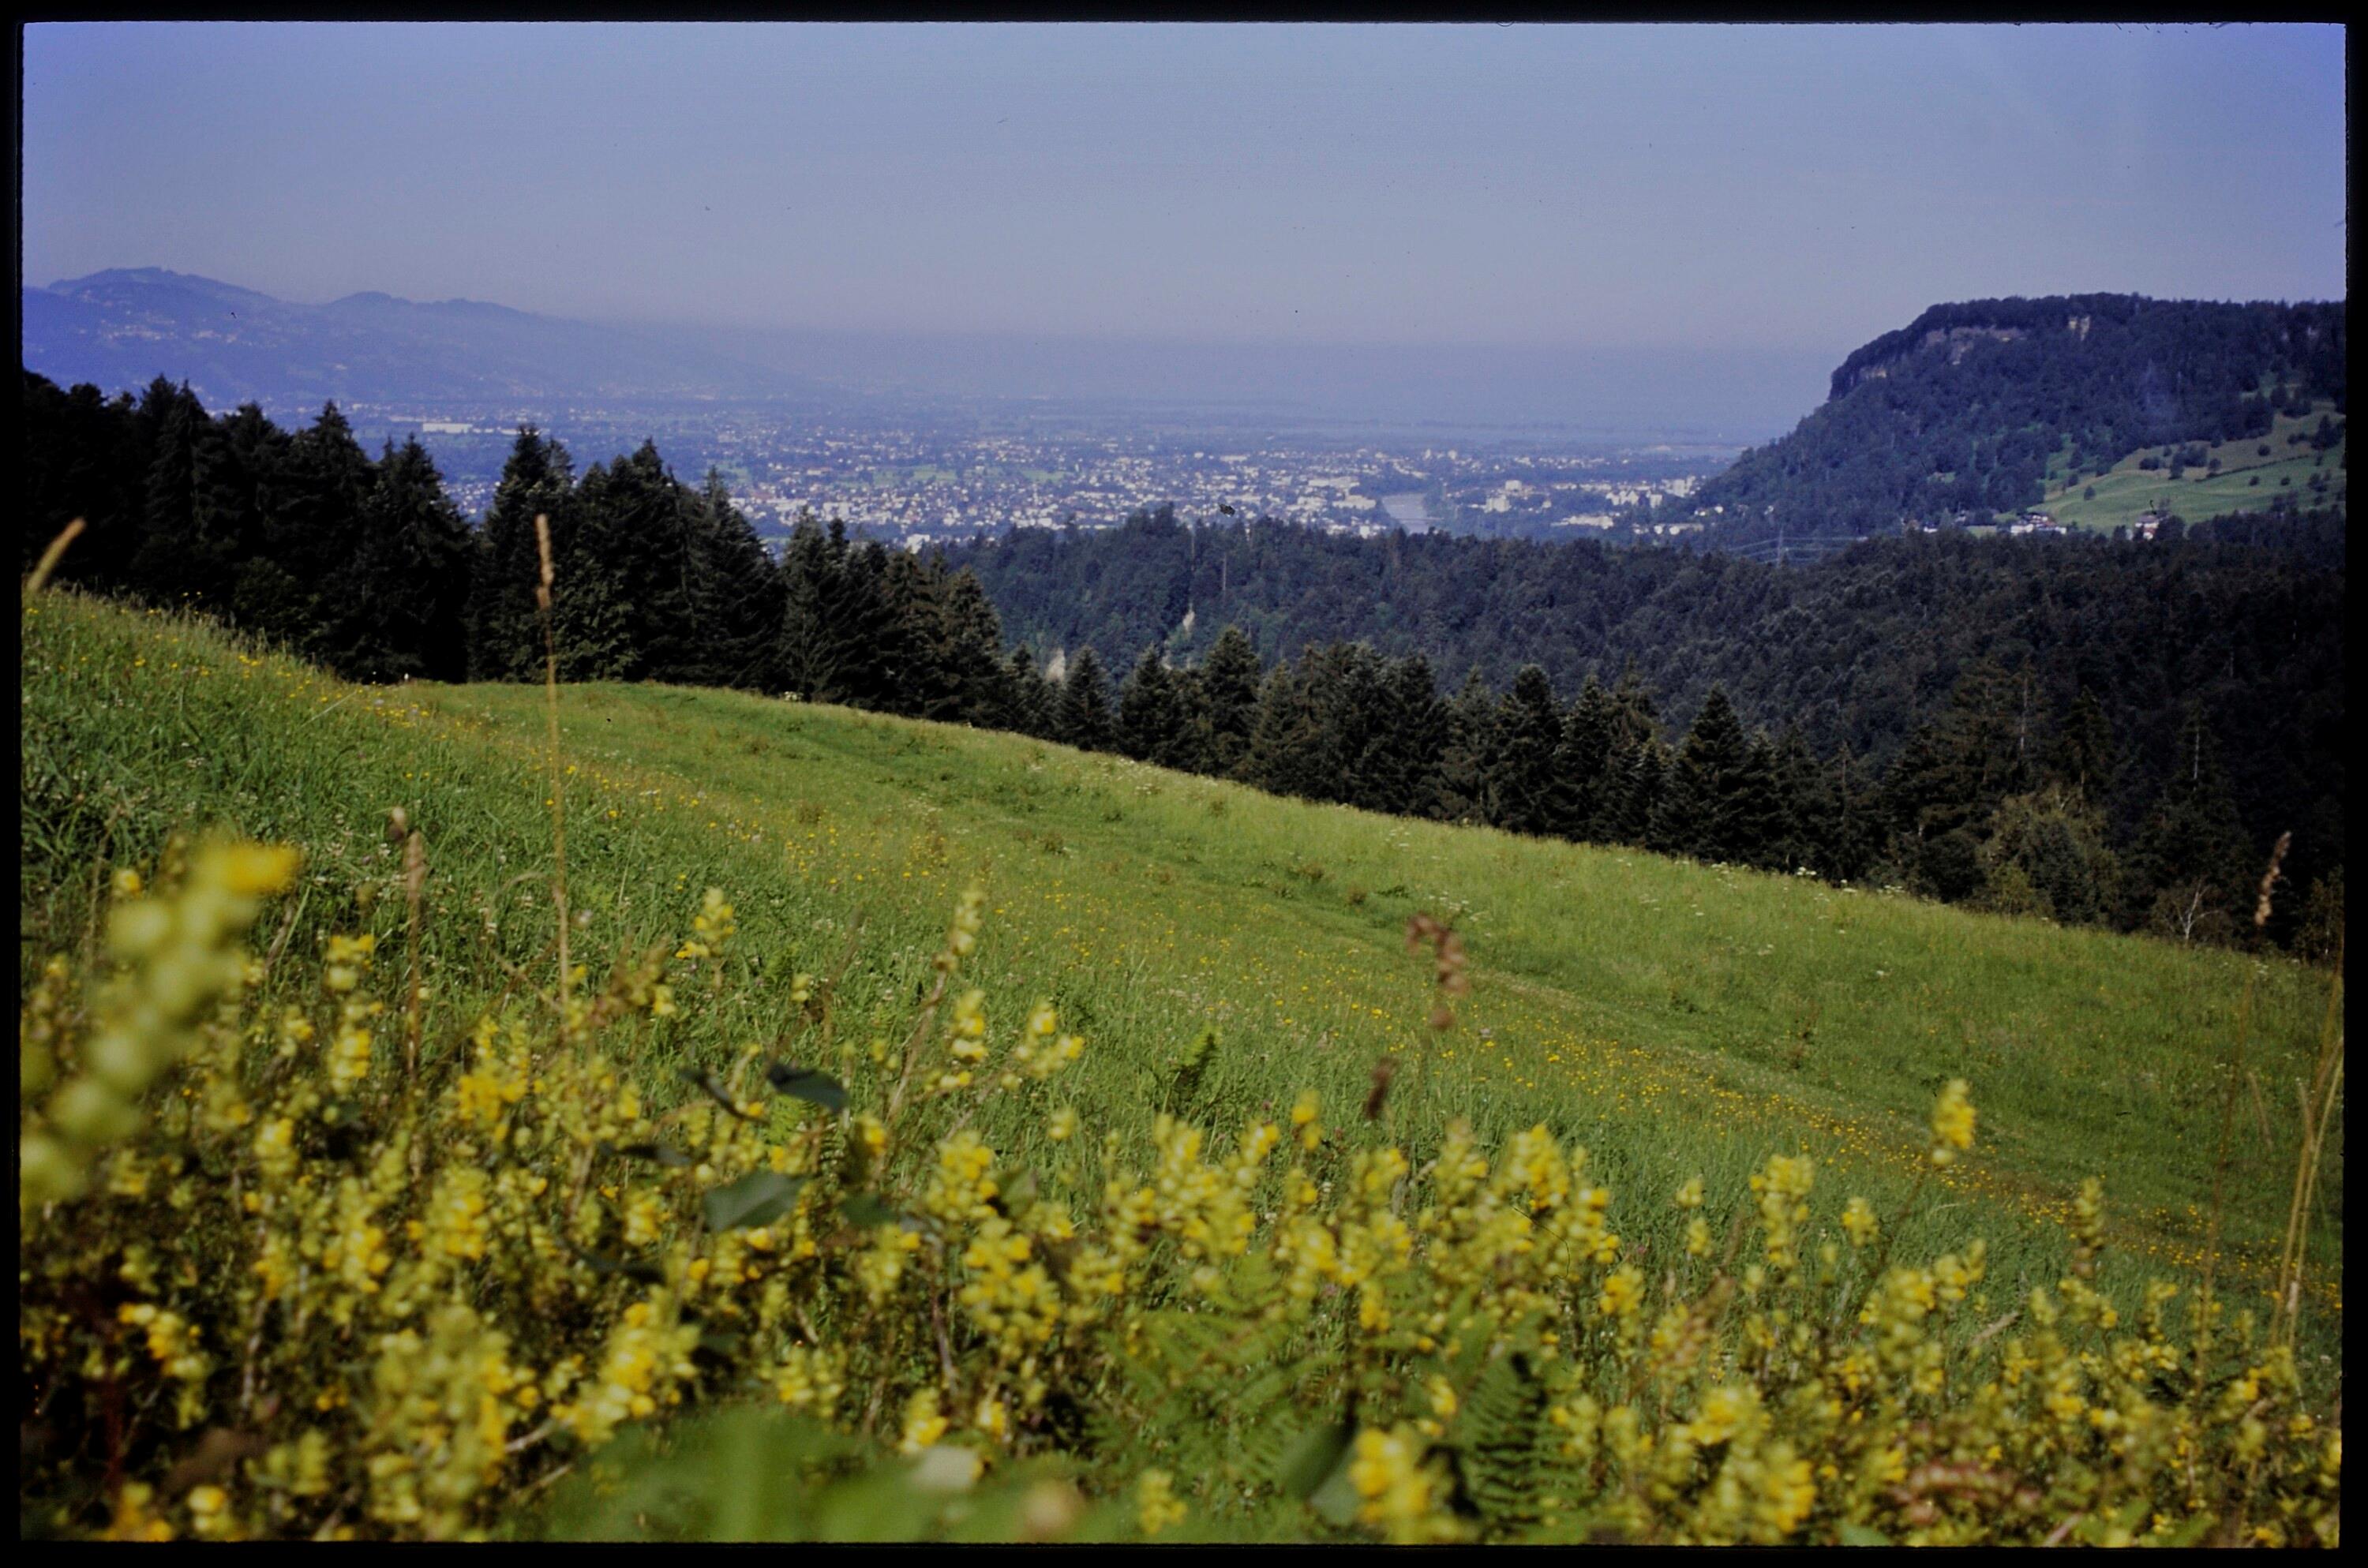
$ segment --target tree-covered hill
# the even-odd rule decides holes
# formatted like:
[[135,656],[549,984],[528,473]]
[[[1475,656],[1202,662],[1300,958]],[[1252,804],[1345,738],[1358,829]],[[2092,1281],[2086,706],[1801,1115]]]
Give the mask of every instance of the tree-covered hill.
[[1808,544],[1894,530],[1909,519],[1979,518],[2041,504],[2051,462],[2067,478],[2100,474],[2145,446],[2228,441],[2267,435],[2277,415],[2328,403],[2339,421],[2347,406],[2347,307],[2343,302],[2291,304],[2156,301],[2132,295],[2101,294],[1944,303],[1851,353],[1833,374],[1829,398],[1787,437],[1748,452],[1730,469],[1655,514],[1656,521],[1699,520],[1709,541],[1733,550],[1776,539]]

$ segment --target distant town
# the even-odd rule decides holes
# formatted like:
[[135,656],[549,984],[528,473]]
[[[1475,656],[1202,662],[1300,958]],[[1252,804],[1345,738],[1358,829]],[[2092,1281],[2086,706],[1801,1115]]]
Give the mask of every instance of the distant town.
[[[1006,413],[960,418],[931,411],[894,422],[753,404],[692,403],[471,411],[354,404],[345,411],[367,441],[416,436],[435,457],[460,505],[482,517],[518,426],[530,422],[560,438],[581,470],[653,438],[687,479],[715,468],[761,535],[779,540],[805,514],[908,549],[1019,529],[1109,527],[1165,505],[1188,520],[1273,517],[1324,530],[1369,536],[1397,529],[1531,539],[1628,536],[1630,514],[1664,498],[1681,497],[1736,457],[1736,447],[1664,442],[1628,444],[1543,438],[1533,433],[1437,437],[1192,427],[1176,417],[1142,421],[1107,414],[1029,419]],[[1700,527],[1670,522],[1662,532]]]

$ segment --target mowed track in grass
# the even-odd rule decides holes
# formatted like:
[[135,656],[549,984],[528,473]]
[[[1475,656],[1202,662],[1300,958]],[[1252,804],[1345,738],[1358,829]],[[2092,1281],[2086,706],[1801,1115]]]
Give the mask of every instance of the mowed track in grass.
[[[1023,739],[738,694],[600,684],[566,688],[562,704],[571,899],[590,921],[575,951],[598,955],[677,937],[711,883],[739,908],[738,960],[768,976],[722,1021],[648,1041],[652,1057],[713,1062],[783,1030],[791,973],[848,968],[837,992],[841,1039],[859,1043],[906,1014],[956,895],[973,880],[988,889],[990,918],[968,977],[1016,1028],[1023,998],[1049,997],[1090,1047],[1067,1090],[1091,1132],[1147,1123],[1182,1054],[1205,1027],[1221,1035],[1194,1109],[1223,1131],[1317,1088],[1335,1124],[1352,1123],[1380,1060],[1399,1066],[1385,1115],[1419,1156],[1451,1116],[1467,1115],[1486,1138],[1542,1120],[1590,1151],[1589,1178],[1612,1189],[1614,1225],[1652,1256],[1679,1233],[1668,1194],[1700,1173],[1729,1212],[1748,1203],[1744,1177],[1774,1151],[1816,1156],[1818,1210],[1861,1192],[1890,1215],[1923,1170],[1924,1119],[1941,1082],[1967,1077],[1983,1119],[1976,1155],[1930,1177],[1901,1245],[1930,1251],[1987,1236],[1994,1299],[2007,1303],[2061,1272],[2067,1248],[2056,1226],[2084,1175],[2105,1176],[2115,1222],[2106,1280],[2193,1269],[2202,1249],[2224,1078],[2250,969],[2254,988],[2226,1221],[2237,1273],[2259,1295],[2283,1222],[2296,1138],[2294,1080],[2308,1074],[2325,1014],[2328,977],[2295,964],[1975,914],[1793,880],[1311,805]],[[313,876],[298,944],[333,929],[401,930],[384,811],[400,803],[429,835],[432,1004],[447,1040],[551,940],[543,694],[508,687],[355,688],[195,626],[51,596],[26,621],[21,960],[84,937],[99,865],[152,857],[168,826],[211,822],[305,846]],[[1427,1029],[1430,976],[1403,941],[1415,911],[1453,917],[1471,954],[1473,988],[1446,1036]],[[2340,1198],[2311,1232],[2318,1298],[2340,1306]],[[1024,1160],[1039,1130],[987,1120],[998,1151]],[[2340,1129],[2324,1189],[2340,1195]]]

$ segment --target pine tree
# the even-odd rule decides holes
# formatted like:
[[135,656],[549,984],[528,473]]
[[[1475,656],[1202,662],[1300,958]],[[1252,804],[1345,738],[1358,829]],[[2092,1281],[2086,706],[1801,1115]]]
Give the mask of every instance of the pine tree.
[[1258,704],[1262,673],[1254,647],[1237,626],[1229,624],[1220,632],[1201,669],[1201,688],[1205,714],[1204,766],[1212,776],[1235,778],[1247,753]]
[[1058,721],[1059,740],[1088,752],[1110,750],[1115,732],[1107,677],[1098,656],[1090,646],[1082,648],[1068,665],[1062,683]]

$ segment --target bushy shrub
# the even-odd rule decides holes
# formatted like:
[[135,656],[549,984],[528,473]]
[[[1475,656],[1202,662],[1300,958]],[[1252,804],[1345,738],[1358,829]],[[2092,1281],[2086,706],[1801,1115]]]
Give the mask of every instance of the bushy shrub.
[[[711,889],[680,944],[588,970],[521,977],[459,1043],[420,1040],[414,987],[366,933],[335,939],[307,967],[308,1004],[271,1006],[244,929],[294,869],[292,853],[234,844],[169,857],[154,880],[120,877],[103,971],[51,960],[20,999],[21,1503],[26,1530],[132,1537],[463,1537],[551,1530],[679,1536],[1375,1536],[1393,1540],[1630,1539],[1678,1542],[2338,1541],[2340,1430],[2306,1391],[2286,1336],[2168,1282],[2116,1302],[2091,1285],[2106,1224],[2093,1180],[2069,1215],[2075,1261],[2058,1283],[1993,1301],[1979,1238],[1921,1262],[1891,1257],[1899,1221],[1854,1198],[1820,1221],[1809,1154],[1774,1153],[1739,1193],[1683,1187],[1684,1247],[1662,1257],[1622,1240],[1585,1153],[1538,1126],[1485,1152],[1459,1122],[1418,1161],[1383,1131],[1388,1076],[1345,1127],[1308,1094],[1281,1120],[1205,1129],[1183,1092],[1147,1128],[1087,1131],[1052,1092],[1084,1047],[1045,1003],[1017,1009],[962,983],[985,904],[966,895],[900,1035],[839,1040],[826,982],[791,976],[800,1032],[669,1081],[638,1064],[652,1021],[724,1003],[734,911]],[[1043,1136],[1024,1169],[973,1125],[988,1098],[1030,1096]],[[1932,1115],[1932,1163],[1963,1159],[1975,1142],[1973,1101],[1952,1082]],[[1461,971],[1435,922],[1443,1012]]]

